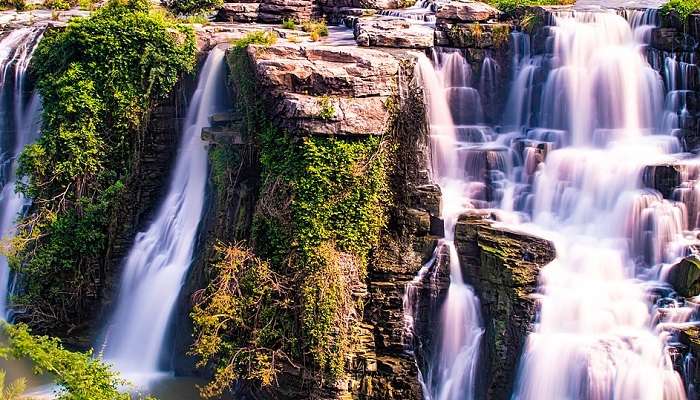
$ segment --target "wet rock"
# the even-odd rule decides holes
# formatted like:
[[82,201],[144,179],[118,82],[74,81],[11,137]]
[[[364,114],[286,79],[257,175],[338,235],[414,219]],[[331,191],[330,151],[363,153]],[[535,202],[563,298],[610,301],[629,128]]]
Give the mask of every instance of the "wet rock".
[[428,48],[434,46],[434,30],[426,25],[411,22],[407,20],[388,17],[376,17],[372,18],[362,18],[358,20],[354,27],[354,34],[358,45],[367,47],[372,46],[402,48]]
[[499,10],[489,4],[478,2],[470,2],[452,1],[448,3],[439,5],[437,9],[436,16],[438,21],[445,20],[459,22],[484,22],[496,18],[501,14]]
[[698,41],[693,37],[680,30],[673,28],[657,28],[652,30],[651,37],[651,46],[658,49],[668,51],[694,51]]
[[455,229],[455,241],[465,279],[474,289],[481,302],[481,309],[485,327],[478,381],[483,383],[477,388],[477,398],[509,398],[526,337],[532,331],[536,310],[536,302],[533,296],[537,290],[539,270],[555,258],[555,250],[552,242],[524,233],[493,226],[491,221],[487,219],[488,211],[474,210],[460,216]]
[[646,166],[643,171],[643,182],[646,187],[654,189],[658,191],[667,199],[672,199],[672,195],[674,191],[682,182],[682,178],[683,166],[674,164],[663,164],[659,165],[654,165]]
[[308,21],[312,19],[320,17],[320,7],[311,0],[262,0],[259,8],[258,17],[258,22],[269,23],[280,23],[284,20],[289,19],[293,20],[297,22]]
[[688,297],[694,297],[700,294],[700,259],[694,255],[685,258],[671,268],[667,280],[671,285],[681,296]]

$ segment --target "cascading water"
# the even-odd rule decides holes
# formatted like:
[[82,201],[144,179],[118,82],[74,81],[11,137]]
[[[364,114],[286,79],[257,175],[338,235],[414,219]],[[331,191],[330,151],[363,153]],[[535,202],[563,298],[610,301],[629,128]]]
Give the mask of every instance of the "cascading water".
[[[483,333],[478,300],[468,285],[464,282],[454,241],[454,227],[458,216],[469,204],[469,184],[463,167],[467,142],[473,137],[480,141],[484,139],[483,128],[474,124],[482,120],[480,107],[471,107],[469,111],[459,108],[478,99],[478,93],[471,86],[472,77],[468,65],[460,53],[438,54],[438,72],[427,57],[421,56],[418,61],[417,73],[422,81],[428,103],[431,138],[433,178],[442,188],[442,214],[445,221],[445,237],[436,248],[436,253],[446,246],[449,256],[450,285],[441,312],[441,336],[436,341],[436,350],[426,369],[421,375],[426,398],[438,400],[468,399],[473,398],[480,340]],[[425,267],[419,272],[418,281],[428,271]]]
[[[528,34],[515,31],[511,36],[513,78],[499,129],[484,126],[480,101],[485,96],[473,90],[469,66],[457,52],[438,52],[437,73],[426,58],[418,61],[428,101],[433,145],[433,176],[442,188],[447,245],[453,237],[454,219],[464,207],[501,209],[497,214],[503,224],[552,239],[557,250],[557,259],[542,269],[540,279],[542,292],[535,331],[528,337],[514,391],[513,399],[686,399],[681,376],[674,369],[668,352],[669,327],[686,322],[693,310],[666,295],[672,291],[661,280],[667,264],[689,253],[689,243],[696,243],[700,196],[700,161],[680,152],[692,149],[679,138],[686,123],[688,88],[700,78],[692,60],[683,55],[667,54],[659,63],[647,48],[652,27],[659,21],[654,11],[620,12],[561,11],[550,18],[544,50],[534,55]],[[429,398],[472,398],[474,388],[452,382],[474,384],[464,377],[473,376],[476,354],[464,365],[465,343],[475,343],[480,335],[477,317],[469,320],[471,328],[465,330],[463,318],[444,318],[458,308],[448,296],[457,290],[468,290],[460,296],[477,310],[479,305],[467,285],[461,285],[461,270],[450,262],[452,283],[443,312],[440,348],[430,370],[422,374]],[[663,195],[650,184],[655,166],[670,165],[683,162],[681,185]],[[478,80],[481,90],[488,90],[489,75]]]
[[115,312],[107,328],[104,357],[115,365],[117,369],[128,374],[145,375],[160,371],[160,358],[163,351],[169,321],[188,270],[193,258],[198,227],[203,213],[207,175],[207,149],[200,136],[203,127],[209,126],[209,115],[228,109],[225,81],[224,49],[214,48],[209,54],[200,74],[196,90],[193,95],[183,127],[183,135],[166,197],[160,206],[153,221],[145,231],[137,234],[134,244],[125,260],[118,301]]
[[[14,234],[15,222],[27,204],[27,200],[21,195],[15,192],[17,158],[24,147],[36,139],[39,130],[40,100],[36,92],[27,90],[26,74],[31,56],[43,33],[43,28],[34,27],[12,30],[0,43],[0,109],[2,113],[0,117],[0,181],[2,188],[0,195],[0,235],[5,239]],[[0,318],[7,317],[7,304],[8,296],[12,292],[8,262],[4,256],[0,256]]]

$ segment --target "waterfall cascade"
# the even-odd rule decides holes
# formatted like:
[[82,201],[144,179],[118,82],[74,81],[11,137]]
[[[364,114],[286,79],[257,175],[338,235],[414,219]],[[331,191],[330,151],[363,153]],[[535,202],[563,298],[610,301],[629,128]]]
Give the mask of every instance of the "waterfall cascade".
[[130,374],[146,375],[162,371],[161,357],[165,345],[169,321],[194,254],[197,232],[203,213],[207,175],[207,152],[205,143],[200,138],[202,128],[209,125],[209,115],[229,109],[225,80],[224,50],[215,48],[209,54],[203,67],[184,122],[183,133],[174,169],[171,176],[168,191],[153,220],[146,230],[137,234],[134,244],[125,260],[117,306],[107,329],[104,356],[121,371]]
[[[35,140],[39,132],[40,102],[38,94],[27,87],[27,69],[32,55],[44,31],[44,27],[32,27],[13,30],[0,42],[0,111],[0,180],[3,189],[0,193],[0,234],[4,239],[14,234],[15,222],[27,204],[27,200],[21,195],[15,192],[17,158],[25,146]],[[0,319],[7,316],[7,299],[12,290],[8,262],[4,256],[0,256]]]
[[[698,161],[684,151],[691,150],[679,134],[687,115],[688,85],[698,80],[698,68],[680,55],[665,54],[659,63],[647,48],[651,30],[659,21],[654,11],[600,12],[567,11],[554,13],[546,29],[549,36],[545,49],[534,55],[528,34],[516,31],[511,38],[513,76],[500,127],[484,126],[481,101],[485,96],[472,87],[488,90],[489,75],[474,83],[469,65],[458,52],[439,52],[434,69],[427,59],[420,59],[420,70],[429,103],[434,179],[442,187],[446,237],[445,242],[449,245],[456,216],[466,207],[497,209],[498,218],[509,227],[538,234],[555,242],[558,257],[540,272],[541,293],[535,331],[527,339],[513,399],[686,399],[683,383],[669,356],[668,346],[673,337],[672,327],[687,321],[693,309],[680,301],[660,276],[666,265],[688,254],[698,226]],[[424,380],[430,398],[443,399],[472,398],[473,388],[465,377],[474,370],[478,352],[474,351],[468,364],[461,360],[469,343],[479,343],[478,302],[451,263],[452,284],[443,310],[441,350]],[[658,192],[650,181],[650,167],[683,163],[680,185],[667,194]],[[460,289],[460,305],[449,297]],[[460,317],[471,312],[469,320]]]

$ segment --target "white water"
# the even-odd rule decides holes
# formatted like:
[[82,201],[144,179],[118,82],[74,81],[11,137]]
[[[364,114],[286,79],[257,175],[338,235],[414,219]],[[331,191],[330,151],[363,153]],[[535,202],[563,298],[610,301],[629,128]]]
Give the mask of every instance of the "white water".
[[[525,400],[594,399],[686,399],[680,375],[673,370],[667,347],[671,327],[688,320],[693,308],[659,293],[673,293],[661,280],[667,264],[687,254],[689,243],[696,243],[700,197],[698,159],[681,153],[683,146],[676,137],[687,111],[688,82],[698,78],[690,61],[667,56],[662,66],[663,75],[648,65],[645,52],[655,13],[627,12],[629,22],[615,12],[563,12],[555,17],[550,33],[553,44],[550,55],[531,55],[530,38],[522,33],[512,34],[513,76],[500,133],[484,125],[479,95],[472,88],[471,67],[456,53],[438,53],[435,74],[427,58],[418,60],[427,96],[433,143],[432,154],[434,178],[443,190],[443,215],[446,221],[446,242],[450,242],[455,216],[466,207],[497,208],[502,221],[554,241],[558,258],[543,268],[540,275],[541,293],[535,332],[528,336],[512,398]],[[451,265],[452,286],[443,310],[441,347],[429,373],[422,376],[430,399],[473,398],[473,382],[464,376],[473,376],[477,353],[469,353],[467,343],[473,343],[478,319],[469,319],[472,329],[464,329],[464,302],[478,306],[478,301],[462,281],[459,266]],[[670,201],[644,183],[645,166],[678,162],[688,167]],[[451,296],[456,290],[467,290],[456,304]],[[460,356],[470,354],[468,363]]]
[[[417,72],[426,93],[432,146],[433,178],[442,188],[442,216],[445,221],[445,238],[436,249],[436,253],[445,245],[449,252],[450,285],[441,312],[441,336],[436,339],[436,350],[427,370],[421,373],[425,398],[439,400],[473,399],[480,340],[483,333],[478,300],[468,285],[464,282],[454,241],[454,227],[460,213],[469,206],[469,183],[459,165],[463,161],[459,144],[459,132],[470,131],[468,124],[477,121],[481,118],[480,110],[473,108],[477,112],[457,112],[453,115],[450,106],[455,104],[462,105],[475,99],[476,90],[471,87],[471,74],[465,61],[458,53],[444,54],[436,70],[428,58],[422,55],[418,61]],[[416,279],[420,279],[427,271],[423,268]],[[466,125],[454,125],[456,121]]]
[[[15,234],[15,222],[29,201],[15,191],[17,158],[25,146],[35,140],[39,132],[40,100],[36,92],[26,93],[26,72],[32,55],[43,33],[43,28],[22,28],[11,31],[0,43],[0,109],[4,114],[0,119],[0,183],[2,187],[0,194],[0,234],[5,241]],[[0,256],[0,318],[8,318],[7,303],[8,297],[12,292],[8,262],[4,256]]]
[[120,371],[130,376],[139,375],[147,376],[164,370],[160,361],[167,339],[168,325],[189,267],[192,261],[198,227],[203,213],[207,175],[207,146],[200,138],[201,129],[209,125],[209,115],[227,109],[226,97],[224,51],[215,47],[209,54],[200,74],[196,90],[192,98],[183,127],[183,136],[167,193],[152,222],[146,231],[138,233],[133,246],[125,260],[117,306],[106,332],[104,357]]

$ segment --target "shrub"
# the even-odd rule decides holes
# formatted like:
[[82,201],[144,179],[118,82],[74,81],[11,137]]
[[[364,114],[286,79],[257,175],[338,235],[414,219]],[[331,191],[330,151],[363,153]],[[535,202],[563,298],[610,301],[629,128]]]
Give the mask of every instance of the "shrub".
[[319,117],[324,120],[328,120],[334,118],[336,114],[336,111],[330,99],[326,94],[319,99],[318,103],[321,110],[319,114]]
[[53,10],[68,10],[75,6],[77,3],[72,0],[44,0],[43,6],[47,8]]
[[313,20],[302,23],[302,30],[309,33],[313,37],[315,32],[317,38],[311,40],[318,40],[319,37],[324,37],[329,35],[329,30],[327,24],[325,20]]
[[577,0],[488,0],[487,2],[495,7],[505,14],[511,14],[515,12],[518,7],[535,6],[562,5],[569,5],[574,4]]
[[295,30],[296,28],[296,24],[294,20],[290,18],[291,19],[284,19],[282,23],[282,27],[285,29]]
[[700,9],[700,0],[670,0],[661,6],[660,11],[662,15],[666,16],[670,14],[676,14],[680,18],[682,22],[686,22],[689,16]]
[[210,11],[215,8],[219,7],[223,4],[223,0],[163,0],[163,5],[177,15],[188,15],[199,14]]
[[96,7],[95,2],[96,4],[96,0],[78,0],[78,6],[83,10],[90,11],[94,11]]
[[254,44],[266,46],[270,46],[276,43],[278,37],[276,33],[272,31],[265,31],[260,30],[254,31],[248,33],[240,39],[234,41],[233,45],[235,51],[240,51],[246,48],[249,44]]

